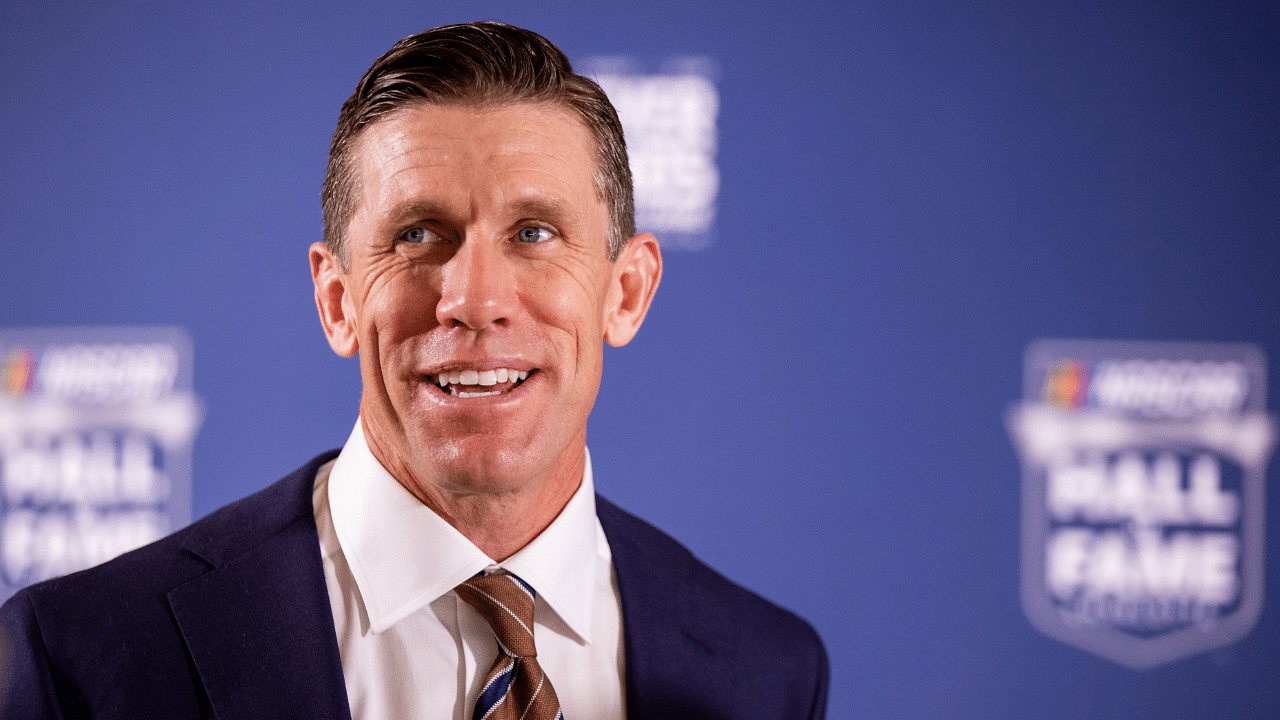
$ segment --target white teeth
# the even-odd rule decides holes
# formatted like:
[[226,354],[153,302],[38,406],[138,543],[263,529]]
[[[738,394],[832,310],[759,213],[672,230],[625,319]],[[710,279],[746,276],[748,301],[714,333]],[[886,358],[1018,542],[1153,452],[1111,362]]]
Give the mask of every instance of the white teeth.
[[489,391],[487,392],[458,392],[456,397],[464,398],[481,397],[501,394],[501,391]]
[[[497,368],[483,371],[469,370],[442,371],[436,375],[435,380],[436,384],[443,388],[453,385],[492,386],[499,383],[516,382],[527,379],[530,371],[519,371],[507,368]],[[454,393],[459,397],[473,397],[494,394],[502,391],[476,393]]]

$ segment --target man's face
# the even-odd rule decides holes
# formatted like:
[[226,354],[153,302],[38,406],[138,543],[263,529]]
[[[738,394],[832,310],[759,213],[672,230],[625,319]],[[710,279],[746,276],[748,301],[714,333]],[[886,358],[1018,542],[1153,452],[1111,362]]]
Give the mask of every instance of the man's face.
[[[559,477],[576,485],[581,469],[586,423],[600,383],[603,340],[623,345],[637,330],[661,270],[652,236],[636,236],[616,263],[608,260],[609,209],[597,196],[595,147],[589,132],[575,115],[560,106],[524,103],[489,107],[425,105],[405,109],[367,128],[357,141],[357,206],[347,230],[349,265],[343,272],[322,244],[312,247],[312,265],[322,317],[333,348],[344,356],[359,351],[363,388],[361,414],[372,451],[401,483],[429,503],[435,493],[469,494],[519,491]],[[635,282],[637,259],[652,277],[648,286]]]

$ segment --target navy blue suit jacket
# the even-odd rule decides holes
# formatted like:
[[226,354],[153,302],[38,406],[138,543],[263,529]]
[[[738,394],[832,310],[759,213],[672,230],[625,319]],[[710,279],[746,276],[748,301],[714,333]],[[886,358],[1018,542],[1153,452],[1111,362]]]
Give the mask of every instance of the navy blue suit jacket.
[[[318,467],[336,454],[330,451],[263,491],[218,510],[175,534],[94,568],[26,588],[0,609],[0,656],[5,666],[0,682],[0,717],[10,720],[33,718],[264,718],[349,719],[350,715],[313,515],[312,486]],[[818,636],[805,621],[724,579],[659,530],[598,497],[597,511],[612,551],[623,609],[628,718],[669,720],[808,719],[824,717],[828,676],[827,657]]]

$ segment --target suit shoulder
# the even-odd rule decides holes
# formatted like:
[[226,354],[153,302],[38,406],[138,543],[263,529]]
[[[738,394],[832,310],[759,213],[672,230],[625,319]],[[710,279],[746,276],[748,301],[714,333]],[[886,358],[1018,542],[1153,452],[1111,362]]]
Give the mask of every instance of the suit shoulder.
[[312,497],[314,480],[320,467],[337,456],[339,450],[331,450],[317,456],[298,469],[264,489],[216,510],[187,528],[183,547],[214,565],[221,564],[299,520],[314,523]]
[[311,517],[311,488],[317,468],[337,454],[332,451],[318,456],[296,471],[264,489],[230,504],[165,537],[94,567],[41,582],[20,591],[13,599],[31,603],[38,615],[72,613],[78,608],[92,617],[114,602],[133,604],[144,598],[161,596],[171,588],[231,558],[298,519]]
[[[688,601],[690,611],[710,619],[704,626],[718,629],[729,635],[740,636],[749,625],[760,642],[777,647],[825,655],[821,640],[811,625],[801,617],[731,580],[698,558],[678,541],[646,521],[597,496],[597,514],[606,533],[619,575],[638,576],[644,588],[654,588],[668,594],[678,589]],[[663,605],[669,607],[670,598]]]
[[628,707],[637,717],[694,718],[802,718],[814,720],[824,717],[829,676],[828,657],[819,635],[806,620],[732,581],[703,562],[667,534],[599,497],[596,511],[609,542],[624,615],[624,633],[629,671],[629,692],[635,691],[636,702]]
[[271,544],[276,548],[310,549],[319,567],[319,546],[314,527],[311,496],[316,470],[335,454],[327,452],[260,492],[233,503],[164,538],[95,567],[34,585],[18,592],[0,608],[0,665],[7,665],[14,691],[0,695],[0,716],[46,717],[42,708],[63,706],[69,716],[88,717],[93,703],[122,703],[148,708],[134,715],[149,717],[188,716],[174,708],[208,707],[191,671],[192,659],[170,597],[173,591],[209,576],[210,571],[244,559],[252,569],[264,564],[255,549]]

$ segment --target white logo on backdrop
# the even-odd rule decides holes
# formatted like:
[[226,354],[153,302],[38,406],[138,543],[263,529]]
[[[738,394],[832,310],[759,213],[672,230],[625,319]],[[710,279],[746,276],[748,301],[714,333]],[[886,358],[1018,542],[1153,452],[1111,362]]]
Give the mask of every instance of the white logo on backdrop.
[[598,82],[614,104],[624,127],[635,191],[637,229],[655,233],[666,247],[696,250],[710,246],[720,179],[716,163],[719,98],[715,83],[715,64],[706,58],[688,57],[668,60],[657,73],[642,73],[637,62],[626,58],[592,58],[578,64],[580,70]]
[[0,330],[0,600],[33,582],[89,567],[159,538],[190,520],[191,446],[201,420],[201,409],[191,390],[191,350],[186,333],[175,328],[68,328]]
[[1260,350],[1249,345],[1043,340],[1029,346],[1025,359],[1024,401],[1009,412],[1009,428],[1023,463],[1023,607],[1030,621],[1045,634],[1136,669],[1159,665],[1240,640],[1252,630],[1261,614],[1265,471],[1275,440],[1275,422],[1265,411],[1265,366]]

